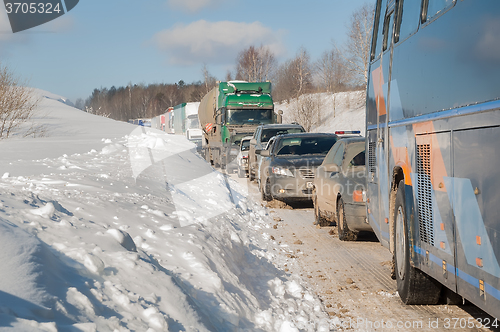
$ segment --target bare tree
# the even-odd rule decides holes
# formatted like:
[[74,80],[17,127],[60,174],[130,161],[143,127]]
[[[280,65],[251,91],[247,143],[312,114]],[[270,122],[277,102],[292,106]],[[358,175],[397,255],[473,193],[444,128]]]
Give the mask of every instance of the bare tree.
[[320,95],[316,94],[304,94],[296,99],[291,103],[289,108],[290,114],[289,116],[292,121],[301,124],[308,133],[312,129],[317,126],[321,123],[321,108],[322,104],[321,102]]
[[342,53],[349,66],[350,71],[354,74],[353,81],[355,85],[367,85],[369,55],[371,36],[372,32],[374,11],[373,6],[369,4],[365,4],[354,12],[351,17],[349,22],[347,35],[348,39]]
[[203,77],[204,79],[201,85],[201,89],[198,90],[194,99],[197,101],[201,101],[201,100],[212,88],[216,86],[217,82],[216,78],[210,74],[206,64],[204,64],[202,70]]
[[325,92],[334,93],[345,90],[347,85],[350,83],[352,75],[348,69],[346,61],[335,48],[329,51],[325,51],[319,60],[314,64],[315,72],[315,78],[318,83],[318,89]]
[[309,88],[312,84],[312,70],[310,62],[310,57],[305,48],[302,47],[299,52],[295,59],[293,64],[297,83],[297,97],[303,94],[308,92]]
[[[18,131],[23,124],[31,120],[35,113],[39,100],[34,94],[32,89],[27,88],[24,83],[14,76],[14,74],[5,66],[0,66],[0,139],[4,139],[18,132]],[[36,127],[32,125],[25,134],[30,135],[35,133]]]
[[307,52],[304,48],[300,48],[295,58],[286,62],[279,67],[277,72],[275,88],[273,91],[273,96],[276,101],[288,101],[293,98],[296,98],[305,93],[309,93],[313,90],[312,77],[312,66],[310,62],[310,58]]
[[249,81],[250,82],[257,82],[271,80],[276,68],[276,60],[274,54],[267,47],[261,46],[257,48],[253,45],[248,48],[240,52],[237,58],[237,66],[236,79]]

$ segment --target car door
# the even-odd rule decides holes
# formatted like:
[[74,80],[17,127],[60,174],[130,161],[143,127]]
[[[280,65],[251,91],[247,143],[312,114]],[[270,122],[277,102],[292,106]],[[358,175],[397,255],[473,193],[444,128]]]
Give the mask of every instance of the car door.
[[[261,173],[260,175],[261,170],[261,166],[265,157],[263,157],[261,156],[258,160],[256,175],[259,180],[261,177]],[[263,150],[268,150],[272,151],[271,148],[276,138],[274,137],[272,137],[266,144],[263,148]],[[264,169],[263,167],[262,169]]]
[[331,211],[336,214],[336,210],[337,198],[339,192],[343,189],[340,184],[341,168],[342,163],[344,154],[345,146],[345,142],[340,142],[338,148],[333,157],[332,164],[337,165],[338,167],[338,171],[329,172],[329,176],[328,174],[326,180],[328,183],[329,189],[327,198],[326,203],[328,211]]
[[259,126],[255,131],[253,136],[250,142],[249,155],[248,153],[249,159],[248,157],[249,167],[249,173],[250,171],[251,173],[254,168],[256,161],[256,156],[255,152],[257,143],[260,139],[260,133],[262,129],[263,128]]
[[328,166],[333,163],[333,158],[341,143],[337,142],[331,149],[326,156],[320,168],[318,168],[315,180],[314,179],[317,200],[316,201],[320,210],[324,211],[328,211],[330,204],[326,202],[330,199],[329,193],[331,190],[331,182],[329,178],[330,174],[328,170]]
[[273,158],[273,154],[277,152],[273,150],[275,150],[274,148],[276,141],[275,137],[274,139],[273,137],[273,141],[268,144],[267,149],[270,153],[270,157],[266,157],[262,156],[260,159],[260,162],[258,170],[259,172],[259,176],[258,178],[260,182],[260,184],[265,183],[270,173],[270,165]]

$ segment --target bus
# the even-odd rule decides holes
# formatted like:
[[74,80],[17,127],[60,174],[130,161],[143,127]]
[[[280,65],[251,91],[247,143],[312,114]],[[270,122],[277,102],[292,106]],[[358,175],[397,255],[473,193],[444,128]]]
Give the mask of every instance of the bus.
[[461,303],[466,299],[496,318],[500,318],[500,150],[496,153],[500,140],[500,0],[376,0],[368,74],[366,112],[367,187],[366,191],[367,217],[380,242],[393,253],[393,276],[397,281],[397,289],[402,301],[407,304]]

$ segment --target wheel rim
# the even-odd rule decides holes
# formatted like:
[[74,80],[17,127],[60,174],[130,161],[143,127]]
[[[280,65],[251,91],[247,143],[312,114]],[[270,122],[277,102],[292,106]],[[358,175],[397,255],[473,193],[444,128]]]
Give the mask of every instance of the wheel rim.
[[404,218],[403,208],[399,205],[396,217],[396,224],[395,237],[396,244],[395,248],[396,254],[396,260],[397,272],[401,280],[403,280],[405,275],[405,268],[406,260],[405,258],[406,244]]

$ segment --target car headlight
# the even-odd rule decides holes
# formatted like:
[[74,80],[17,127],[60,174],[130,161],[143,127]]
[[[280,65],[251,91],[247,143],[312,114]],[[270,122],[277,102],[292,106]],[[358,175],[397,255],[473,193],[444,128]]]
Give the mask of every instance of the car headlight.
[[286,176],[293,177],[294,177],[293,173],[287,168],[281,167],[273,167],[272,170],[273,174]]

